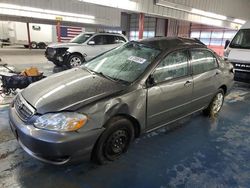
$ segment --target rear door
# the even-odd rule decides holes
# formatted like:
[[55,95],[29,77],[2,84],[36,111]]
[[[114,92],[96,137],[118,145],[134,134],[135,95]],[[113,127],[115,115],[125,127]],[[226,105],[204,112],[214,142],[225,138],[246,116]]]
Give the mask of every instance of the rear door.
[[192,97],[193,84],[189,69],[189,64],[187,55],[187,51],[183,50],[173,52],[164,58],[161,62],[157,67],[152,75],[154,79],[155,83],[153,86],[148,88],[147,105],[147,129],[152,129],[163,125],[184,116],[192,111],[192,109],[190,109]]
[[218,63],[216,58],[213,54],[213,53],[206,49],[191,49],[190,52],[191,63],[193,79],[194,88],[193,93],[193,108],[198,109],[196,110],[200,109],[209,104],[217,90],[218,90],[218,77],[220,76],[221,72],[218,68]]

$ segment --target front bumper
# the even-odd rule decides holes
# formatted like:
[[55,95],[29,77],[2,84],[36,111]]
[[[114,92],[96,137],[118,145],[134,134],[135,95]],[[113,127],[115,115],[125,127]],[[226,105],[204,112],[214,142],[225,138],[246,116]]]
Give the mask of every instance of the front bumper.
[[86,159],[90,159],[91,153],[95,143],[102,132],[103,132],[104,128],[92,130],[87,132],[72,132],[60,133],[38,129],[31,125],[27,125],[20,119],[15,110],[14,107],[10,107],[9,114],[11,130],[20,144],[23,149],[30,155],[35,158],[41,161],[52,164],[59,165],[75,161]]
[[45,56],[48,60],[48,61],[52,62],[56,65],[61,66],[65,65],[68,62],[69,56],[72,54],[67,51],[63,52],[58,53],[60,52],[55,52],[57,53],[53,54],[48,53],[48,50],[45,51]]
[[244,82],[250,83],[250,71],[247,71],[235,70],[235,75],[234,79],[235,81]]

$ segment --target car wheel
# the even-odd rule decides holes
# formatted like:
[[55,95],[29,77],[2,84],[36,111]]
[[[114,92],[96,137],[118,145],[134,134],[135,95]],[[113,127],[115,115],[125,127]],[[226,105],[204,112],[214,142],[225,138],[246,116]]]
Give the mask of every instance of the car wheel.
[[46,48],[46,44],[44,42],[40,42],[39,44],[38,42],[38,48],[41,49],[45,49]]
[[134,130],[132,122],[122,117],[117,117],[113,119],[107,124],[106,129],[100,137],[97,142],[94,148],[92,155],[92,159],[99,164],[103,164],[107,161],[113,161],[117,159],[124,153],[127,151],[129,146],[131,142],[134,138]]
[[219,112],[221,109],[223,105],[225,95],[223,90],[221,89],[219,89],[219,90],[214,97],[208,107],[209,108],[207,108],[203,111],[205,115],[212,117],[216,116]]
[[37,43],[35,42],[31,42],[31,44],[30,44],[32,49],[36,49],[37,47]]
[[68,69],[69,68],[79,67],[78,66],[82,65],[83,61],[84,63],[82,56],[77,54],[73,54],[69,57],[67,65]]

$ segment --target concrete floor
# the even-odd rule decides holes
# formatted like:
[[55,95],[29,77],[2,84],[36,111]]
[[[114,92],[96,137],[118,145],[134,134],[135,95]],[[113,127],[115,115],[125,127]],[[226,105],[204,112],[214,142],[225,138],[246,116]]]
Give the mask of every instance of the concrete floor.
[[[224,106],[218,117],[214,119],[207,118],[198,113],[177,123],[174,129],[163,128],[157,131],[142,136],[134,142],[128,152],[119,160],[103,166],[98,166],[89,162],[63,167],[53,166],[42,163],[32,158],[21,149],[11,132],[8,122],[8,105],[0,105],[0,187],[59,187],[76,188],[80,187],[95,188],[110,188],[114,187],[125,188],[141,187],[146,188],[191,187],[189,188],[202,187],[211,188],[218,187],[237,187],[241,188],[250,187],[250,96],[250,85],[237,82],[234,87],[230,95],[226,98]],[[49,70],[49,65],[45,63],[40,66],[45,67],[45,71]]]

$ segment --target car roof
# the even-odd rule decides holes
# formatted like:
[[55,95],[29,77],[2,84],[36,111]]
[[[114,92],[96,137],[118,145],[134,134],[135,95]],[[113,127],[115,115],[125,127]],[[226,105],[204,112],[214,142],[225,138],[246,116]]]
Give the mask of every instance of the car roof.
[[100,34],[107,35],[115,35],[124,36],[122,34],[118,33],[102,32],[83,32],[83,34],[89,34],[96,35]]
[[193,46],[203,48],[207,48],[205,44],[204,44],[200,41],[197,39],[186,38],[178,37],[156,37],[147,39],[139,40],[139,42],[153,47],[162,50],[167,50],[171,48],[185,47],[189,47]]

